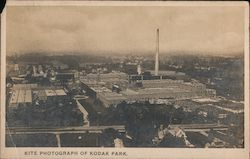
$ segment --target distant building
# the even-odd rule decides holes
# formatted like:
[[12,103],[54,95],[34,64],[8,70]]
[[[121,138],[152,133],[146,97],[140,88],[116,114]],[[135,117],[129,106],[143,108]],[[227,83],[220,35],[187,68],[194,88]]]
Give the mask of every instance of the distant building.
[[72,71],[62,72],[58,72],[55,74],[56,80],[62,81],[66,81],[78,79],[79,77],[79,72],[75,70],[70,70]]
[[80,63],[79,66],[81,68],[85,68],[91,66],[101,66],[105,63],[99,62],[92,62],[86,63],[88,62],[83,62],[85,63]]
[[19,71],[19,65],[18,64],[14,64],[14,71]]
[[101,93],[97,93],[97,98],[101,100],[105,107],[110,107],[112,105],[116,105],[122,102],[122,101],[126,101],[128,99],[125,97],[121,94],[120,94],[113,92],[103,92]]
[[105,87],[91,87],[91,89],[94,93],[94,97],[98,99],[103,103],[105,107],[110,107],[111,105],[115,105],[127,100],[127,98],[123,96],[124,95],[115,92],[111,92],[113,91]]
[[83,117],[83,122],[85,125],[86,126],[90,126],[89,115],[89,113],[81,103],[82,102],[78,102],[80,101],[76,98],[75,101],[76,99],[77,106],[80,112],[83,114],[82,119]]
[[206,86],[203,84],[195,82],[191,83],[192,82],[185,82],[181,80],[144,80],[146,81],[142,81],[142,88],[135,89],[132,87],[122,91],[121,93],[129,100],[142,100],[157,99],[162,98],[162,99],[166,98],[181,99],[191,98],[206,97],[204,96],[212,97],[216,96],[216,94],[215,90],[206,89]]
[[206,96],[211,97],[216,97],[216,90],[212,89],[206,89]]
[[12,92],[9,104],[9,107],[13,108],[17,108],[20,104],[26,104],[24,105],[31,104],[32,102],[32,93],[30,89],[25,89],[27,90],[13,90],[13,92]]
[[69,66],[66,64],[62,63],[58,61],[52,61],[52,63],[53,67],[54,67],[59,70],[69,69]]
[[17,84],[13,85],[13,88],[11,89],[16,90],[23,89],[21,90],[32,89],[37,89],[38,87],[38,85],[36,84]]
[[111,80],[114,81],[118,81],[124,79],[122,80],[127,80],[127,75],[126,73],[113,71],[114,72],[99,74],[100,75],[96,74],[87,74],[87,77],[86,75],[85,79],[95,81],[96,81],[99,77],[101,81],[107,82]]
[[126,63],[123,67],[125,73],[129,74],[127,75],[137,74],[137,63]]
[[21,104],[25,105],[33,103],[32,102],[32,89],[36,89],[38,87],[37,84],[15,84],[14,86],[13,84],[11,95],[9,102],[9,107],[14,108],[16,108]]
[[127,74],[126,74],[122,72],[109,72],[111,73],[99,74],[88,74],[83,78],[81,78],[82,83],[83,83],[89,86],[98,86],[102,85],[109,88],[110,89],[112,89],[113,85],[115,84],[119,86],[121,88],[126,88],[128,83],[127,77],[128,78]]
[[50,100],[61,99],[59,98],[63,99],[67,96],[66,92],[62,89],[45,89],[43,90],[39,90],[38,93],[38,99],[41,101],[45,101]]
[[106,107],[118,104],[123,101],[133,102],[134,101],[144,101],[155,100],[156,104],[158,99],[189,99],[209,97],[216,97],[216,91],[211,89],[207,89],[205,85],[196,81],[189,82],[185,82],[182,80],[160,79],[154,80],[136,80],[136,82],[132,84],[128,84],[122,85],[122,82],[127,83],[126,74],[118,74],[114,73],[112,74],[100,74],[100,81],[96,81],[98,80],[94,79],[99,77],[95,74],[91,74],[87,75],[86,79],[82,80],[83,89],[87,92],[87,94],[102,101]]
[[25,105],[32,104],[35,100],[47,102],[45,101],[49,100],[62,99],[66,99],[67,95],[64,89],[60,88],[46,87],[39,86],[36,84],[16,84],[14,85],[13,85],[9,102],[9,107],[13,108],[17,108],[20,105]]

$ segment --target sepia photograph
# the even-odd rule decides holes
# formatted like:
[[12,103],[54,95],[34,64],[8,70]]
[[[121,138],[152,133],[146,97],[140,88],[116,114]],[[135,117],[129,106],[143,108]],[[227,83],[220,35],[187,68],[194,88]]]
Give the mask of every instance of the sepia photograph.
[[[138,150],[137,157],[154,158],[176,158],[186,158],[185,153],[194,152],[194,158],[203,158],[200,154],[207,152],[215,152],[214,158],[225,155],[231,158],[226,152],[236,152],[243,158],[248,158],[249,154],[249,61],[249,33],[248,28],[249,24],[248,4],[243,2],[202,3],[194,2],[189,3],[149,2],[119,2],[59,3],[34,2],[30,3],[10,1],[7,5],[1,18],[1,151],[4,159],[12,155],[18,154],[25,158],[59,158],[63,157],[82,158],[86,157],[99,158],[136,158],[133,152]],[[13,149],[16,153],[11,154]],[[183,155],[178,154],[183,151]]]

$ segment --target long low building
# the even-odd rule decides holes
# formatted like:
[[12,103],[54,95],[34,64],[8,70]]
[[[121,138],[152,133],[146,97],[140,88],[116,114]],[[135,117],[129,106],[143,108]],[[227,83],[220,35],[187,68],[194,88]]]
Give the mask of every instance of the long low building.
[[109,106],[118,104],[123,101],[125,101],[128,99],[122,94],[120,94],[116,92],[114,92],[111,90],[105,87],[90,87],[91,92],[95,92],[93,97],[98,98],[100,100],[101,100],[105,107],[109,107]]
[[13,90],[12,94],[11,95],[10,102],[9,106],[12,107],[16,107],[20,104],[31,104],[32,102],[32,92],[29,88],[28,90]]
[[41,101],[45,101],[49,99],[58,99],[58,97],[66,97],[67,95],[64,89],[60,87],[43,87],[39,86],[36,84],[14,84],[12,88],[11,95],[10,93],[9,106],[11,108],[16,108],[19,106],[17,105],[24,104],[22,105],[32,104],[33,100],[37,100],[37,99]]
[[127,99],[124,95],[114,92],[106,92],[104,93],[98,93],[98,99],[100,99],[103,103],[105,107],[109,107],[109,106],[118,104],[122,102],[123,101],[127,101]]
[[63,89],[47,89],[43,90],[38,90],[37,95],[39,100],[41,101],[45,101],[49,99],[56,99],[54,98],[58,99],[58,97],[66,97],[67,95]]
[[215,97],[216,95],[216,91],[212,89],[207,89],[205,85],[196,81],[189,82],[185,82],[182,80],[177,80],[166,79],[162,80],[141,80],[141,85],[140,87],[136,87],[132,85],[131,87],[126,89],[121,92],[128,100],[143,100],[165,98],[184,99],[188,98],[209,97]]
[[[105,82],[96,82],[98,81],[93,82],[86,80],[82,80],[83,87],[90,96],[100,99],[104,104],[107,107],[111,105],[115,105],[123,101],[139,101],[163,99],[185,99],[207,97],[216,97],[216,91],[212,89],[207,89],[205,85],[197,81],[193,80],[190,82],[184,82],[183,80],[161,79],[157,79],[155,80],[139,80],[140,85],[136,85],[132,83],[127,85],[127,87],[122,87],[114,83],[112,84],[118,86],[121,90],[117,92],[110,90],[109,85]],[[102,79],[99,80],[102,81]]]
[[30,89],[34,89],[38,88],[38,85],[36,84],[17,84],[13,85],[13,88],[11,89],[15,90],[19,90],[22,89],[23,90]]
[[177,99],[194,98],[199,96],[199,94],[197,92],[193,92],[188,90],[176,88],[145,88],[143,89],[134,90],[128,89],[126,90],[121,92],[128,100],[132,101],[134,100],[138,101],[142,101],[152,99],[161,99],[172,98]]

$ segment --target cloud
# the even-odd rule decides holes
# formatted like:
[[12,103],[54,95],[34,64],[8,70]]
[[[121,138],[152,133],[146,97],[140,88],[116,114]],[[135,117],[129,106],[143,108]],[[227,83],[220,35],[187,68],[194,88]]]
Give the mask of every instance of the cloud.
[[231,52],[237,53],[242,51],[244,47],[244,9],[240,7],[164,7],[153,7],[148,6],[140,7],[126,7],[90,6],[50,7],[46,6],[32,7],[14,7],[12,6],[7,8],[7,54],[42,51],[47,52],[76,52],[83,53],[87,52],[100,54],[106,52],[121,54],[125,53],[154,52],[155,48],[155,30],[160,27],[160,47],[161,53],[182,52],[186,52],[205,53],[210,52],[216,54],[231,54]]

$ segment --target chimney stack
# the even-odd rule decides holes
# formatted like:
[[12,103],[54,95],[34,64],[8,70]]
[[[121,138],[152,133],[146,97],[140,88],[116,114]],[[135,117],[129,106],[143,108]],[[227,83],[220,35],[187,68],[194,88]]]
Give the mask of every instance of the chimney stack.
[[156,48],[155,63],[155,75],[158,76],[159,72],[158,74],[159,70],[159,29],[157,29],[156,36]]

